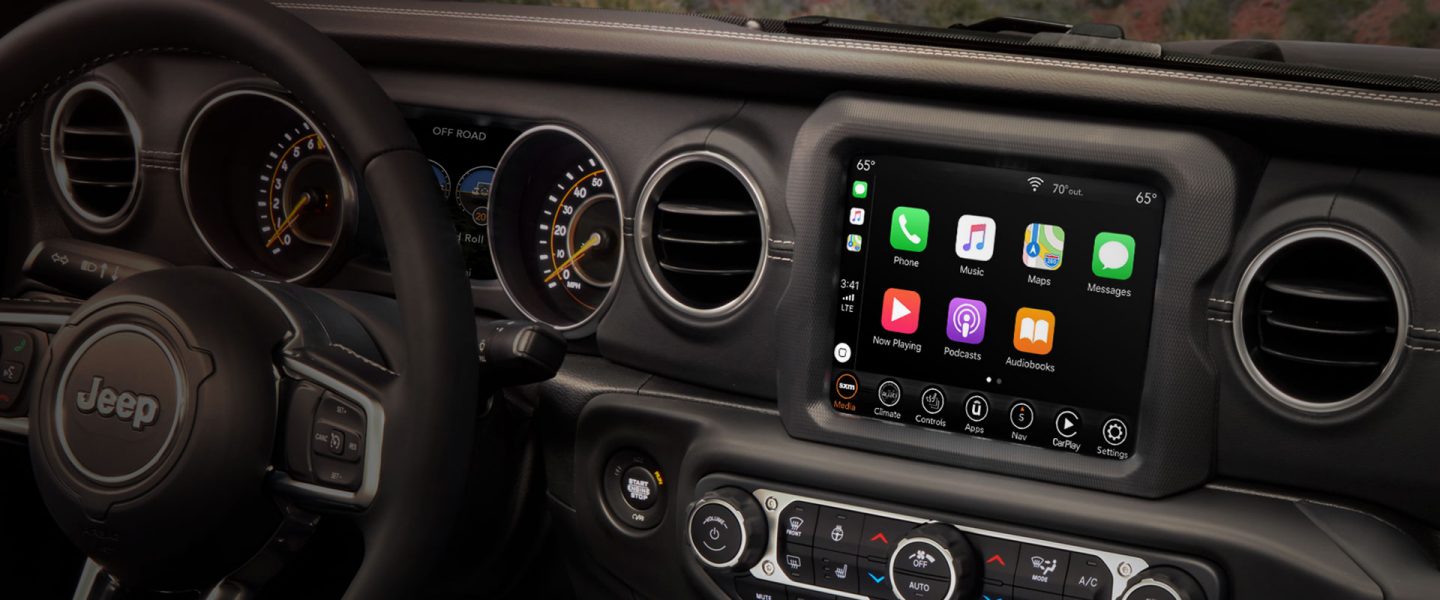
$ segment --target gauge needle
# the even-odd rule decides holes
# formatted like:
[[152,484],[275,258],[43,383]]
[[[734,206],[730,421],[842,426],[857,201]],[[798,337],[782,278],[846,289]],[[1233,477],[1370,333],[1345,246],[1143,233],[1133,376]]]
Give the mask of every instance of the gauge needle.
[[578,260],[601,241],[600,233],[594,232],[583,245],[572,254],[570,258],[560,265],[549,275],[545,278],[544,283],[549,283],[557,277],[566,269]]
[[265,246],[267,249],[272,247],[294,223],[300,215],[301,209],[309,203],[311,196],[309,193],[304,193],[300,198],[273,235],[267,242]]

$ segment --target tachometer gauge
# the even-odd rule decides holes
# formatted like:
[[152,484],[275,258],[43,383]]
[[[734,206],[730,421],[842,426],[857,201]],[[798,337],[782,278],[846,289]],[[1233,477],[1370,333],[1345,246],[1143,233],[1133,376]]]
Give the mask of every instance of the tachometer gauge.
[[201,109],[187,134],[182,157],[182,183],[186,205],[197,233],[217,260],[228,267],[272,276],[291,281],[312,280],[337,261],[331,260],[356,229],[356,196],[351,175],[327,137],[304,112],[283,97],[259,90],[239,90],[220,95]]
[[494,192],[489,206],[491,250],[502,284],[520,309],[529,317],[564,330],[577,330],[592,320],[610,299],[610,292],[620,272],[623,253],[623,231],[618,192],[611,169],[591,144],[568,129],[548,125],[534,128],[521,135],[502,160],[494,182]]

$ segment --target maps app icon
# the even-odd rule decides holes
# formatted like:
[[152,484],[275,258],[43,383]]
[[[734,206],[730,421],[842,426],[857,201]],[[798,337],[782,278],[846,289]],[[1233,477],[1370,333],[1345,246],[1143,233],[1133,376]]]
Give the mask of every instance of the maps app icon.
[[1024,239],[1023,263],[1030,268],[1045,270],[1056,270],[1060,268],[1063,258],[1065,232],[1062,227],[1038,223],[1032,223],[1027,227]]

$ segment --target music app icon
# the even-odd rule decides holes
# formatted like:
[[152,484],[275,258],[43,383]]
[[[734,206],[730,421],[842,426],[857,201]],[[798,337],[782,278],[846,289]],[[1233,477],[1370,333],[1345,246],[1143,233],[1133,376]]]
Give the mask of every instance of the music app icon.
[[995,245],[996,224],[994,220],[988,217],[975,215],[963,215],[958,222],[955,249],[957,256],[963,259],[979,261],[988,261],[992,258]]

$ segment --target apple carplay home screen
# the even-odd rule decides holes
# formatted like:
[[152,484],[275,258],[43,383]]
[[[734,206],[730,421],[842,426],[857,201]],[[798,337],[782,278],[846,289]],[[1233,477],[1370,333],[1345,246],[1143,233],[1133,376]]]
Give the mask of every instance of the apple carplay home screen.
[[1158,264],[1164,202],[1156,189],[1136,184],[1022,170],[889,156],[861,156],[853,161],[845,184],[843,207],[833,218],[842,220],[837,324],[831,375],[831,404],[837,412],[1091,456],[1124,460],[1134,454]]

